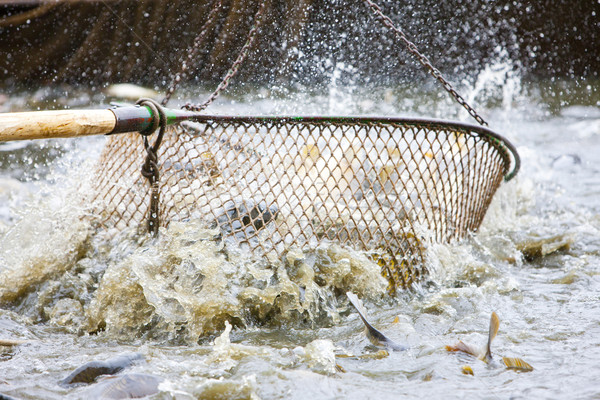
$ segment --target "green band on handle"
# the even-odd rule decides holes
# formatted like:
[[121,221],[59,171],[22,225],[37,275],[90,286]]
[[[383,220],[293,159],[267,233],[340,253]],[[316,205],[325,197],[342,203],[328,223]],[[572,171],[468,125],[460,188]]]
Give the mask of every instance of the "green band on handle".
[[[114,113],[116,120],[115,128],[108,134],[113,134],[131,132],[143,132],[152,127],[153,114],[150,108],[146,106],[126,106],[111,108],[110,110]],[[167,125],[175,124],[185,120],[193,119],[199,114],[182,110],[163,108],[165,114],[167,119]]]

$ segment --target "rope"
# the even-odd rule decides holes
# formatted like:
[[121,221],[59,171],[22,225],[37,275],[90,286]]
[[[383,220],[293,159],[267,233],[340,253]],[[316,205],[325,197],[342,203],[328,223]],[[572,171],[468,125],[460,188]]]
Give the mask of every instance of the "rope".
[[[142,98],[136,102],[137,105],[146,106],[151,109],[153,118],[151,127],[144,131],[139,132],[143,137],[144,145],[147,155],[144,163],[141,169],[141,174],[148,179],[151,189],[151,194],[148,219],[148,232],[156,237],[158,235],[159,223],[159,203],[160,199],[159,182],[158,149],[162,141],[167,125],[167,119],[163,108],[159,103],[152,99]],[[153,145],[149,144],[148,136],[154,133],[158,128],[158,135]]]

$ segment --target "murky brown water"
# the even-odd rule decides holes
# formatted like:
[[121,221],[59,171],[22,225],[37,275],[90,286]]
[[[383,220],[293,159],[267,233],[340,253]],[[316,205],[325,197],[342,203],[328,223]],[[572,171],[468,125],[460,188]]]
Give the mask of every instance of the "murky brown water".
[[[480,232],[460,243],[429,246],[430,276],[418,291],[388,298],[378,267],[360,252],[327,245],[307,253],[291,252],[287,259],[276,262],[250,256],[211,240],[215,233],[193,223],[174,224],[156,241],[125,231],[110,240],[92,233],[86,206],[78,201],[104,138],[0,145],[0,339],[26,340],[17,346],[0,346],[0,393],[23,399],[86,398],[97,396],[96,385],[63,388],[58,382],[87,361],[108,359],[127,352],[140,352],[145,359],[125,372],[150,374],[161,379],[156,399],[237,398],[241,399],[422,398],[599,398],[596,364],[600,353],[600,98],[597,82],[565,84],[577,95],[564,104],[546,97],[552,86],[540,84],[505,92],[511,82],[505,83],[500,98],[487,100],[490,125],[515,143],[524,161],[519,177],[499,189]],[[266,91],[251,92],[233,102],[223,100],[212,110],[217,113],[356,114],[403,114],[447,117],[456,109],[444,99],[402,98],[398,92],[374,92],[370,101],[357,89],[332,87],[325,97],[296,95],[293,100],[269,100]],[[500,330],[492,348],[495,356],[521,357],[535,368],[527,373],[492,367],[469,356],[447,353],[444,347],[459,340],[484,346],[490,315],[494,310],[500,318]],[[377,351],[364,336],[362,323],[343,295],[349,289],[363,299],[373,325],[409,350],[378,358],[357,358]],[[31,108],[30,93],[9,97],[5,109]],[[97,103],[103,98],[73,96],[63,101]],[[475,375],[464,375],[460,369],[469,364]],[[482,102],[476,86],[472,96]]]

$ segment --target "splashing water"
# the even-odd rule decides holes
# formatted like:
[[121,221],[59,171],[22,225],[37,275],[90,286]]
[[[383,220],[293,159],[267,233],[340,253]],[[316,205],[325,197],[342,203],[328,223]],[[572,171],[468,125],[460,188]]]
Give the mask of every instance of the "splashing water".
[[[57,382],[75,368],[91,360],[105,360],[124,352],[141,352],[148,362],[132,367],[131,372],[163,377],[159,398],[344,398],[501,397],[512,396],[596,398],[600,391],[594,371],[599,353],[600,215],[598,163],[599,143],[598,92],[591,91],[582,101],[551,115],[540,105],[547,99],[522,95],[521,79],[510,64],[500,61],[481,72],[467,97],[484,104],[492,126],[515,142],[524,161],[521,174],[499,190],[478,233],[462,242],[429,247],[431,275],[419,291],[388,298],[378,266],[362,253],[336,246],[323,246],[307,252],[291,249],[283,260],[250,256],[218,239],[217,232],[195,222],[174,223],[156,239],[150,239],[133,229],[109,238],[94,234],[94,221],[79,193],[89,190],[79,184],[91,179],[81,174],[42,177],[35,185],[6,178],[10,171],[2,169],[1,187],[14,196],[13,208],[7,208],[0,239],[0,339],[21,339],[29,342],[2,348],[0,392],[19,398],[82,398],[84,390],[59,388]],[[494,354],[524,359],[536,369],[527,374],[488,367],[477,360],[445,353],[444,346],[458,341],[485,343],[491,311],[501,318],[500,330],[494,342]],[[348,290],[359,295],[369,312],[370,322],[394,341],[408,345],[408,351],[379,356],[364,335],[362,322],[343,297]],[[66,163],[58,169],[71,171],[96,151],[101,139],[79,142],[79,152],[68,152],[53,163]],[[258,95],[242,109],[257,113],[295,111],[299,106],[293,101],[275,101]],[[335,83],[326,104],[357,111],[360,88],[344,89]],[[441,115],[456,108],[432,99],[416,97],[409,112],[416,114],[432,107]],[[373,92],[376,111],[391,110],[384,93]],[[238,106],[221,100],[214,111],[234,114]],[[308,109],[323,98],[298,97]],[[462,374],[467,364],[475,375]],[[406,100],[394,107],[408,107]]]
[[[467,84],[466,91],[469,94],[465,98],[468,104],[485,104],[489,108],[496,108],[508,113],[514,109],[516,104],[521,100],[522,88],[522,80],[519,68],[515,61],[511,60],[506,49],[499,47],[494,50],[497,55],[492,63],[487,64],[483,70],[478,73],[473,84]],[[461,119],[465,119],[468,115],[465,110],[461,110]]]

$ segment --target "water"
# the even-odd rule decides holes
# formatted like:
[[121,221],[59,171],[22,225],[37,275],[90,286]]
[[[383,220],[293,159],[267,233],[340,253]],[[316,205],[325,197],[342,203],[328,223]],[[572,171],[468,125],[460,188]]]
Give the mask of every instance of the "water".
[[[99,138],[0,145],[0,255],[0,339],[27,340],[25,344],[0,348],[0,392],[21,399],[89,398],[95,385],[66,388],[57,383],[74,369],[90,360],[105,360],[126,352],[140,352],[146,359],[127,371],[154,375],[162,379],[156,399],[236,398],[240,399],[423,398],[600,398],[596,369],[600,351],[600,97],[598,82],[522,82],[501,65],[488,68],[469,90],[469,98],[478,103],[493,129],[509,138],[517,147],[524,162],[518,177],[500,188],[478,233],[457,244],[429,246],[431,275],[419,291],[388,298],[377,268],[359,252],[327,247],[312,255],[290,254],[286,262],[269,262],[234,251],[226,251],[209,239],[214,232],[194,225],[175,225],[156,242],[127,231],[110,240],[95,236],[83,216],[88,211],[75,194],[88,191],[85,184],[104,139]],[[294,94],[259,90],[237,91],[214,106],[213,112],[296,114],[374,114],[466,118],[444,95],[414,91],[331,86],[326,91]],[[492,367],[469,356],[448,353],[443,347],[461,340],[483,347],[492,310],[500,316],[500,331],[491,348],[498,361],[501,356],[522,358],[535,368],[531,373]],[[372,324],[395,341],[410,347],[406,352],[392,352],[385,358],[338,357],[350,354],[358,356],[377,352],[365,337],[360,319],[344,298],[348,289],[358,294],[365,303]],[[27,93],[9,96],[4,109],[32,108],[42,95]],[[72,95],[57,102],[98,104],[104,97]],[[461,373],[464,364],[472,367],[474,376]]]

